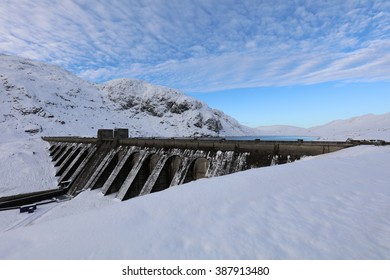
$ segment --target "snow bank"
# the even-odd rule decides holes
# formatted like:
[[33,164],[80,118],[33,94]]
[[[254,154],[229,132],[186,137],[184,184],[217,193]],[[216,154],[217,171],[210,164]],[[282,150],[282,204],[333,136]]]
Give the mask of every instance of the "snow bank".
[[[390,147],[365,146],[352,148],[285,165],[256,169],[221,177],[201,180],[153,194],[118,203],[93,191],[87,191],[74,199],[47,210],[42,206],[31,216],[13,211],[0,214],[3,231],[0,235],[0,258],[5,259],[390,259],[390,194],[388,168],[390,160]],[[20,223],[20,217],[28,219],[28,223]]]
[[55,169],[53,163],[50,158],[48,149],[49,147],[48,143],[39,139],[15,140],[11,142],[0,143],[0,197],[5,196],[12,195],[34,191],[45,190],[58,187],[55,176]]

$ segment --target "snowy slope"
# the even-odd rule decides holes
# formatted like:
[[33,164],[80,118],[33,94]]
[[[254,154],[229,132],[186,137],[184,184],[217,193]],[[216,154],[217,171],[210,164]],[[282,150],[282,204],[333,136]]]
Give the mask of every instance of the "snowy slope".
[[35,191],[57,188],[57,179],[55,176],[55,169],[49,155],[48,144],[40,139],[32,138],[23,140],[15,139],[7,143],[0,143],[0,197]]
[[390,160],[390,147],[365,146],[352,148],[288,164],[251,170],[222,177],[200,180],[161,192],[118,203],[108,197],[102,197],[97,191],[87,191],[68,202],[40,207],[34,214],[21,214],[16,211],[0,212],[0,259],[7,259],[390,259],[390,195],[388,167]]
[[133,121],[139,121],[142,128],[145,121],[154,135],[174,136],[203,135],[247,135],[253,133],[255,130],[240,125],[237,121],[218,110],[209,108],[205,103],[188,96],[176,90],[160,86],[155,86],[140,80],[124,79],[118,79],[107,83],[99,87],[104,94],[103,96],[110,101],[115,104],[115,110],[123,114]]
[[365,139],[380,139],[390,141],[390,113],[379,115],[369,114],[348,119],[344,120],[337,120],[324,125],[310,128],[307,130],[307,134],[310,135],[320,136],[323,140],[334,140],[332,139],[341,140],[345,140],[349,138],[362,140]]
[[103,100],[94,86],[57,67],[12,56],[0,56],[0,128],[3,134],[0,138],[1,142],[14,137],[24,139],[34,135],[38,136],[43,135],[74,134],[91,135],[96,129],[91,126],[100,127],[107,115],[108,111],[103,104]]

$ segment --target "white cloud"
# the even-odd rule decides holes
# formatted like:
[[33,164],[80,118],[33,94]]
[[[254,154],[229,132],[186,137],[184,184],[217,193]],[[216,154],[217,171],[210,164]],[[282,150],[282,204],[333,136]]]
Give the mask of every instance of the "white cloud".
[[138,1],[119,0],[113,1],[81,1],[73,0],[61,1],[41,0],[37,1],[21,0],[17,1],[3,0],[0,6],[0,52],[18,55],[58,64],[88,79],[98,81],[121,77],[145,78],[149,81],[189,91],[209,91],[232,88],[315,83],[336,80],[389,80],[390,66],[390,32],[390,9],[388,1],[306,1],[298,4],[287,1],[209,1],[150,0]]

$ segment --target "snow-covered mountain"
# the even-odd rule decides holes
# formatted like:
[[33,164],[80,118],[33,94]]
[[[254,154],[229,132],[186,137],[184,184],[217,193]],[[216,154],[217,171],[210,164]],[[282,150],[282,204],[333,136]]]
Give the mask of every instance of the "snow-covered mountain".
[[277,125],[273,126],[262,126],[257,128],[259,135],[280,135],[311,136],[316,137],[322,140],[347,140],[348,138],[361,140],[378,139],[390,141],[390,113],[379,115],[369,114],[348,119],[333,121],[324,125],[317,126],[309,128],[304,128],[292,126]]
[[267,135],[286,136],[303,136],[307,134],[307,132],[305,128],[293,126],[283,125],[271,125],[269,126],[263,126],[257,127],[258,133],[260,135]]
[[115,111],[119,112],[135,123],[139,123],[136,132],[141,131],[145,124],[145,120],[149,130],[153,135],[174,136],[211,135],[247,135],[253,133],[254,130],[241,125],[234,119],[228,116],[221,111],[209,108],[205,103],[185,95],[179,91],[165,87],[152,85],[143,81],[128,79],[118,79],[106,83],[98,87],[102,92],[104,100],[108,100],[114,104]]
[[325,140],[331,140],[335,139],[340,140],[345,140],[349,138],[362,140],[365,139],[380,139],[390,141],[390,113],[379,115],[369,114],[348,119],[342,120],[337,120],[324,125],[314,127],[307,129],[307,135],[318,136]]
[[[16,136],[20,139],[33,135],[42,135],[75,134],[81,132],[87,135],[93,132],[92,126],[101,124],[107,114],[103,114],[107,111],[102,98],[95,86],[57,67],[17,57],[5,56],[0,56],[0,104],[1,108],[0,127],[3,134],[9,137]],[[5,136],[0,138],[4,140]]]
[[58,67],[18,57],[0,55],[0,128],[3,135],[2,139],[17,136],[23,138],[33,135],[39,136],[44,135],[95,135],[98,128],[107,128],[120,127],[129,128],[131,136],[182,136],[205,135],[244,135],[250,133],[251,129],[240,125],[237,121],[220,111],[209,108],[206,104],[175,90],[164,87],[152,85],[142,81],[123,79],[109,82],[104,85],[95,85],[83,80],[68,72]]

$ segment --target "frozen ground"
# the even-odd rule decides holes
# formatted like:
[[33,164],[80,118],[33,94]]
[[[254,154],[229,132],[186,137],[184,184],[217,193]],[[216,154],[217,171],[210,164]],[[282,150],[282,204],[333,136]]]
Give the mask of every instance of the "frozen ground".
[[204,179],[157,193],[117,203],[112,197],[104,197],[97,191],[86,191],[71,201],[39,207],[34,214],[21,214],[16,211],[0,212],[0,259],[7,259],[390,259],[390,176],[388,172],[390,159],[390,147],[365,146],[352,148],[284,165],[255,169],[218,178]]

